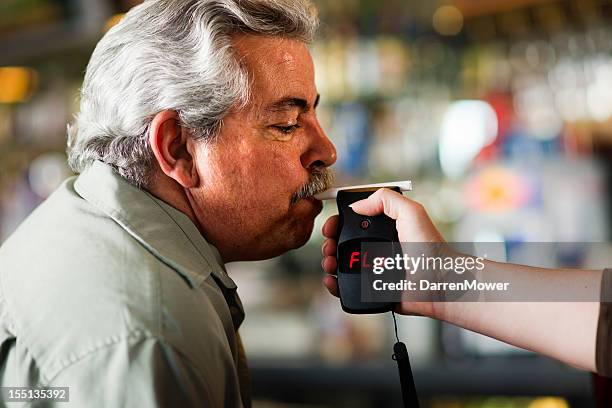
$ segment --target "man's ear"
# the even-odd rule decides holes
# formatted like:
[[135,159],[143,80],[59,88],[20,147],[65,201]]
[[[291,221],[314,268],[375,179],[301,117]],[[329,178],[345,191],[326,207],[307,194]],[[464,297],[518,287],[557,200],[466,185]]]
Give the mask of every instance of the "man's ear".
[[188,148],[188,143],[189,133],[180,124],[179,117],[176,111],[169,110],[165,110],[156,114],[149,127],[148,140],[156,160],[162,172],[185,188],[192,188],[198,185],[199,181],[194,159]]

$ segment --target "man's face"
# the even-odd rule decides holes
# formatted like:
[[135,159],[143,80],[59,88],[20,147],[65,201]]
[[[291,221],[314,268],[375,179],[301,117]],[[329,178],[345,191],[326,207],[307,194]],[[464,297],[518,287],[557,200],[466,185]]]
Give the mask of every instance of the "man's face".
[[321,211],[322,203],[312,197],[295,200],[295,194],[312,179],[314,173],[320,172],[335,162],[336,154],[334,146],[320,127],[315,110],[319,98],[314,81],[314,70],[311,57],[305,45],[295,40],[247,35],[240,35],[233,40],[237,56],[248,70],[251,81],[251,99],[245,109],[229,113],[224,120],[221,132],[212,143],[198,142],[195,148],[195,159],[201,185],[190,191],[197,216],[206,238],[218,248],[225,261],[266,259],[303,245],[310,237],[316,215]]

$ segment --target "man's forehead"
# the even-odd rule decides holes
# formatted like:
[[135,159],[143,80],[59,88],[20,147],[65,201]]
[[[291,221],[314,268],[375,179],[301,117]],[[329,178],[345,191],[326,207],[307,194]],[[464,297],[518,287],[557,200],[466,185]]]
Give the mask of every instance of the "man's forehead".
[[235,40],[235,49],[243,65],[248,71],[251,78],[251,84],[254,95],[261,103],[265,100],[287,98],[308,99],[314,88],[314,74],[311,56],[305,45],[301,41],[274,37],[265,37],[249,35],[243,35]]
[[280,60],[278,61],[278,65],[282,65],[286,64],[288,65],[288,69],[292,69],[295,67],[296,63],[294,54],[285,49],[279,49],[281,55],[280,56]]
[[296,39],[280,37],[252,35],[253,34],[241,34],[233,37],[232,41],[235,49],[241,58],[253,62],[258,60],[264,63],[275,63],[279,64],[286,63],[295,63],[300,61],[305,56],[311,57],[304,43]]

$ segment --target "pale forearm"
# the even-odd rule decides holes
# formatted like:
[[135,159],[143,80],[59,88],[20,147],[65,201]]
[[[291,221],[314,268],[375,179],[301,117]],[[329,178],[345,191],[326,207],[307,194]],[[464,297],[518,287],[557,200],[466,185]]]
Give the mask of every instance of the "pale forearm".
[[[494,280],[501,280],[502,275],[509,277],[514,287],[528,286],[532,300],[538,300],[535,296],[538,292],[550,293],[551,285],[563,295],[563,302],[543,301],[515,301],[511,298],[503,302],[449,302],[438,306],[439,318],[461,327],[481,333],[519,347],[534,351],[584,369],[595,371],[595,350],[599,308],[599,297],[602,271],[584,270],[552,270],[491,262],[487,262],[483,276],[495,276]],[[575,299],[592,300],[579,302],[568,298],[568,288],[573,288],[576,295]]]

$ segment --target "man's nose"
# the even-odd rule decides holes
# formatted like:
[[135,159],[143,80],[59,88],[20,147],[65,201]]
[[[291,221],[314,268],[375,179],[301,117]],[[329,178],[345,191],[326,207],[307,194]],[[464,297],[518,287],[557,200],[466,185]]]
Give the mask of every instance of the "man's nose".
[[302,164],[305,168],[320,167],[328,167],[334,164],[337,159],[337,153],[334,145],[323,130],[317,120],[313,125],[311,130],[309,147],[302,157]]

